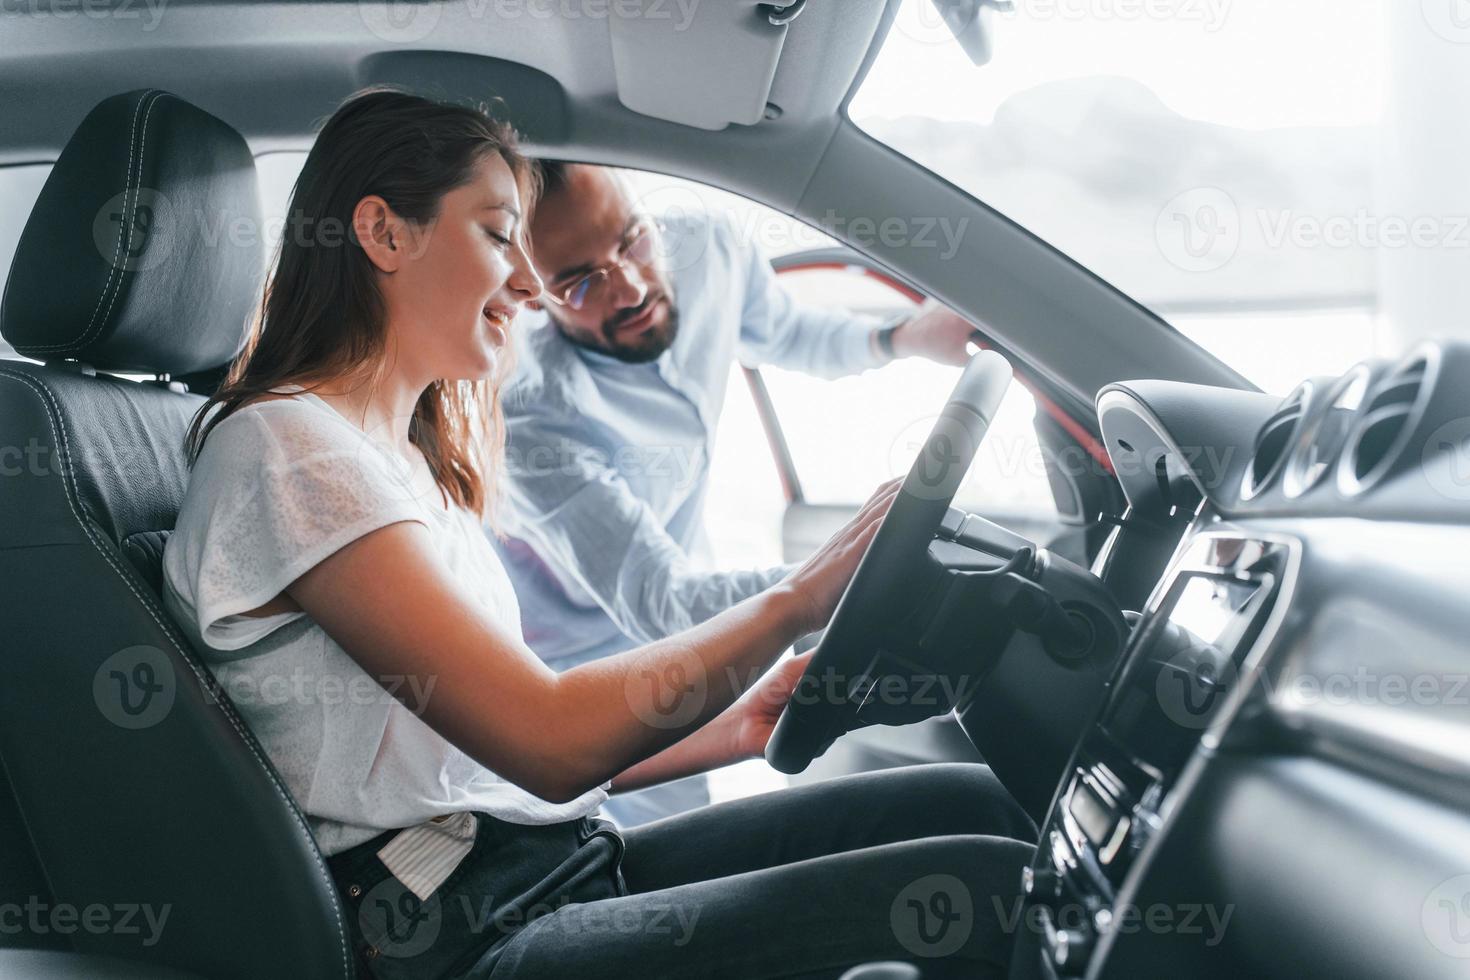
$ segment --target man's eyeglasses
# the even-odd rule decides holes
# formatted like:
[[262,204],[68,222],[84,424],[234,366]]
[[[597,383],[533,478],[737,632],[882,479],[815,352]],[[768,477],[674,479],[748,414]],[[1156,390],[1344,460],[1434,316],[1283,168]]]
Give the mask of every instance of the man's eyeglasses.
[[598,304],[605,294],[610,276],[614,269],[624,269],[630,263],[636,266],[646,266],[654,257],[659,233],[663,224],[655,219],[643,218],[634,225],[613,262],[581,275],[566,283],[548,286],[543,294],[543,298],[563,307],[578,311]]

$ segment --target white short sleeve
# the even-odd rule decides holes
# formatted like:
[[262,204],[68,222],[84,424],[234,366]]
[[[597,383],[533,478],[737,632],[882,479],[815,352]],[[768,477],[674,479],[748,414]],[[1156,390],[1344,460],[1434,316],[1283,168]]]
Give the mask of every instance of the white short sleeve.
[[266,604],[307,571],[351,542],[377,529],[408,520],[427,524],[423,506],[414,497],[393,458],[323,403],[283,398],[248,406],[218,425],[208,437],[193,470],[189,492],[165,556],[166,575],[181,601],[192,607],[204,643],[217,650],[238,650],[304,615],[299,612],[267,617],[246,617],[241,614]]

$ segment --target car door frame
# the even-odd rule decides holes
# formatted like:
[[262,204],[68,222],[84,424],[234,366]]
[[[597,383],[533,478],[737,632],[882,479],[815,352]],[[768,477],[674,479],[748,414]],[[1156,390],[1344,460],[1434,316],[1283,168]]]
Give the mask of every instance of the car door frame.
[[[1013,365],[1016,381],[1034,397],[1038,410],[1038,422],[1045,419],[1051,432],[1038,423],[1037,431],[1061,524],[1077,530],[1071,557],[1092,561],[1112,518],[1120,512],[1122,500],[1113,465],[1101,439],[1094,414],[1083,416],[1065,407],[1067,396],[978,327],[976,345],[1002,353]],[[778,277],[818,270],[853,271],[877,281],[918,306],[928,295],[917,285],[848,247],[838,246],[804,250],[775,257],[770,262]],[[808,505],[797,465],[781,425],[779,414],[759,367],[741,367],[781,483],[788,514],[795,505]],[[1059,488],[1069,492],[1071,500],[1059,499]]]

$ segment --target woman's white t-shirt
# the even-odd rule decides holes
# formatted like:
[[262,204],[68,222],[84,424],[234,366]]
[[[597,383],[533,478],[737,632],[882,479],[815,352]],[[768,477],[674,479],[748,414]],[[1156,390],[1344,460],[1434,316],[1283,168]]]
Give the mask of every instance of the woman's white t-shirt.
[[592,814],[606,798],[606,785],[563,805],[547,802],[497,776],[442,737],[388,690],[392,687],[419,711],[432,694],[427,680],[370,677],[324,630],[302,612],[252,618],[241,614],[263,606],[311,568],[349,543],[384,526],[411,520],[427,527],[447,568],[508,632],[520,636],[519,607],[509,578],[475,516],[411,477],[407,459],[373,440],[323,400],[292,385],[293,397],[251,403],[216,425],[193,467],[184,503],[164,554],[164,600],[259,740],[308,818],[320,849],[330,856],[393,828],[406,828],[449,814],[474,810],[517,824],[552,824]]

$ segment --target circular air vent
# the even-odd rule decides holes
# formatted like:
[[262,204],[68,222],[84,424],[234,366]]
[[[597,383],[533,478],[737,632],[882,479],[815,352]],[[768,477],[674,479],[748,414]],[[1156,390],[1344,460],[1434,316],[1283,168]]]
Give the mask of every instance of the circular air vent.
[[1350,497],[1358,495],[1375,485],[1389,473],[1401,455],[1424,413],[1438,370],[1438,350],[1433,348],[1416,353],[1386,374],[1370,391],[1367,401],[1350,430],[1338,468],[1338,486],[1341,493]]
[[1277,477],[1297,436],[1313,391],[1313,383],[1309,381],[1298,386],[1264,424],[1256,437],[1251,461],[1246,470],[1241,489],[1241,500],[1250,500],[1262,493]]
[[1323,397],[1321,406],[1310,414],[1301,427],[1300,434],[1291,451],[1283,476],[1283,492],[1287,498],[1295,499],[1315,487],[1329,471],[1338,458],[1364,402],[1377,369],[1373,363],[1364,363],[1356,366],[1335,382]]

